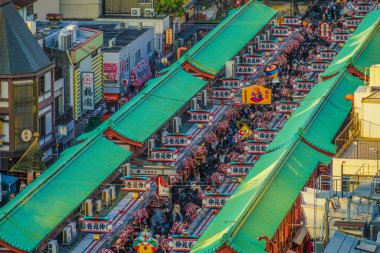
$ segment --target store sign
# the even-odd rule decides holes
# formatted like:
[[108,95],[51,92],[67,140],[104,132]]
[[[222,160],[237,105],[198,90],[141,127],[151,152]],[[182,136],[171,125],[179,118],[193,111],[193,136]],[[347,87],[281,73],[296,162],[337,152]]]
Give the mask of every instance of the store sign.
[[160,54],[162,53],[162,48],[163,44],[162,39],[163,35],[161,33],[157,33],[156,36],[156,45],[157,53],[161,53]]
[[171,28],[167,28],[169,29],[166,29],[166,44],[168,45],[172,45],[173,43],[173,30]]
[[343,23],[343,28],[355,28],[360,24],[361,20],[361,18],[350,18],[346,19]]
[[328,60],[328,61],[333,59],[337,54],[339,52],[335,51],[330,51],[332,50],[328,51],[327,50],[325,51],[320,51],[320,52],[317,56],[318,59],[321,60]]
[[104,73],[103,78],[104,81],[115,81],[115,83],[118,79],[118,64],[116,63],[109,63],[105,62],[104,64],[103,62],[103,69]]
[[57,135],[62,136],[67,136],[68,132],[68,128],[67,125],[58,125],[57,128]]
[[143,59],[135,66],[131,69],[131,84],[134,86],[140,86],[142,85],[152,77],[152,74],[149,62],[147,59]]
[[356,6],[356,10],[361,13],[366,13],[370,12],[374,9],[375,5],[371,4],[367,4],[359,3]]
[[117,93],[104,93],[104,95],[103,100],[106,101],[119,101],[119,94]]
[[192,235],[184,237],[185,236],[173,235],[167,238],[173,242],[172,244],[173,246],[174,247],[170,248],[170,251],[179,252],[190,252],[191,249],[193,245],[197,240],[197,237]]
[[263,129],[258,129],[260,130],[256,130],[254,136],[258,135],[257,136],[257,138],[260,142],[263,141],[273,141],[277,135],[278,134],[278,130],[276,129],[267,129],[269,130]]
[[254,65],[246,65],[242,64],[244,65],[237,65],[236,68],[236,74],[239,75],[252,75],[256,73],[257,71],[256,66]]
[[110,227],[112,220],[111,220],[107,217],[84,217],[80,219],[82,226],[81,232],[99,234],[104,234],[111,233]]
[[271,35],[274,37],[286,37],[291,35],[291,30],[289,26],[276,26],[272,27]]
[[260,142],[248,141],[244,143],[245,145],[245,153],[248,154],[257,154],[255,155],[264,154],[266,151],[267,146],[268,148],[269,143],[267,142]]
[[231,89],[212,89],[211,92],[211,99],[220,100],[232,100],[233,98],[233,90]]
[[298,108],[299,104],[300,103],[294,102],[282,101],[284,102],[276,102],[275,107],[276,105],[276,111],[280,113],[291,113],[295,111]]
[[163,135],[163,139],[162,141],[163,145],[173,147],[186,147],[191,146],[191,136],[187,135],[182,135],[170,134],[166,134],[168,135]]
[[308,92],[313,88],[316,83],[315,81],[314,81],[296,80],[292,82],[293,86],[293,90],[297,92]]
[[157,192],[159,197],[169,197],[170,195],[170,190],[169,177],[158,176],[156,181],[157,185]]
[[322,38],[326,38],[330,37],[331,30],[330,28],[330,24],[326,22],[321,22],[320,25],[320,34]]
[[176,162],[177,160],[178,155],[177,154],[178,152],[179,151],[174,148],[154,148],[149,150],[149,156],[148,161],[155,162]]
[[258,85],[254,85],[252,86],[246,87],[242,89],[242,103],[245,104],[271,104],[272,102],[272,90],[268,88]]
[[212,121],[213,117],[212,118],[211,112],[207,111],[193,111],[191,110],[187,112],[190,114],[190,120],[187,121],[191,122],[204,123],[208,123]]
[[300,17],[283,17],[283,23],[282,23],[283,25],[294,26],[301,26],[301,22],[302,22]]
[[81,73],[82,79],[82,106],[83,110],[93,110],[95,109],[95,105],[94,86],[94,73],[92,72],[83,72]]
[[243,58],[244,59],[246,64],[262,65],[265,62],[264,55],[262,56],[258,56],[244,55]]
[[206,193],[203,197],[202,204],[202,208],[209,208],[216,209],[220,209],[225,205],[227,200],[230,196],[230,194],[212,194]]
[[311,72],[324,72],[326,68],[330,65],[330,62],[320,61],[309,61],[308,71]]
[[227,176],[236,177],[244,177],[249,174],[249,173],[254,165],[254,163],[245,163],[241,164],[239,163],[234,163],[232,162],[226,165],[228,166],[227,170]]
[[278,49],[278,46],[276,42],[264,41],[262,41],[258,43],[258,50],[265,51],[274,51]]
[[228,89],[240,89],[242,85],[242,80],[240,79],[222,79],[222,87]]
[[348,33],[333,33],[331,37],[333,43],[334,42],[343,42],[347,41],[350,36],[350,34]]
[[120,179],[123,181],[123,185],[121,189],[121,190],[125,191],[134,192],[145,192],[149,190],[150,186],[149,181],[147,177],[135,177],[127,176]]

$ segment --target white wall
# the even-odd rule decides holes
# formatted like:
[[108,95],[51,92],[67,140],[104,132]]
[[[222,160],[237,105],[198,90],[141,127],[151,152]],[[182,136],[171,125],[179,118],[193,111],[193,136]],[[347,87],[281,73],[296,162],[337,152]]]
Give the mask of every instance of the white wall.
[[94,19],[98,18],[101,13],[102,9],[102,0],[60,0],[59,3],[59,7],[60,13],[62,13],[64,17],[64,18],[81,19]]
[[33,4],[33,10],[34,14],[37,14],[37,20],[46,20],[46,15],[49,13],[60,13],[59,8],[59,0],[39,0]]

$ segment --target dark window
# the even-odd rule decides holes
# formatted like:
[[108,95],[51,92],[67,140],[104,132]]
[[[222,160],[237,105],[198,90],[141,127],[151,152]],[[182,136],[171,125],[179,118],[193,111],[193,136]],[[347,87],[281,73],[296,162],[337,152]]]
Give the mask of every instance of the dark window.
[[43,117],[42,115],[39,119],[39,130],[40,136],[45,136],[46,134],[46,119],[45,114]]
[[40,76],[42,77],[39,77],[38,81],[39,85],[39,89],[40,89],[39,95],[41,95],[45,94],[45,76]]

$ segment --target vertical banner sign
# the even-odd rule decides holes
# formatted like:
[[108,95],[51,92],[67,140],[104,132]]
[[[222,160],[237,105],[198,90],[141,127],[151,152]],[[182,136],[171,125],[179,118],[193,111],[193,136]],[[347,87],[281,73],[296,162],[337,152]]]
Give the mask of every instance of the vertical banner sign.
[[331,33],[330,24],[326,22],[321,22],[320,25],[320,33],[322,34],[320,34],[322,38],[326,38],[330,37],[330,31]]
[[123,187],[120,189],[124,191],[135,192],[145,192],[149,190],[149,182],[148,177],[136,176],[126,176],[121,179],[123,182]]
[[84,217],[80,219],[82,226],[81,232],[99,234],[106,234],[111,232],[109,229],[109,225],[111,224],[112,220],[108,217],[96,217],[84,216]]
[[82,72],[82,106],[83,110],[94,110],[95,106],[94,86],[94,73],[92,72]]
[[244,163],[240,163],[232,162],[226,165],[228,166],[227,170],[227,176],[236,177],[244,177],[249,174],[249,173],[254,165],[254,163],[250,162]]
[[298,108],[299,104],[298,102],[282,101],[277,101],[275,104],[276,110],[277,112],[282,113],[291,113],[295,111]]
[[194,243],[197,241],[198,237],[194,235],[188,235],[186,236],[173,234],[171,237],[170,235],[168,239],[173,242],[173,247],[169,249],[171,250],[169,251],[180,252],[190,252],[191,249]]
[[160,54],[162,53],[162,48],[163,44],[162,37],[163,36],[162,33],[157,33],[156,36],[156,45],[157,53],[161,53]]
[[225,205],[226,201],[230,196],[230,194],[216,193],[206,193],[203,197],[202,204],[202,208],[209,208],[216,209],[220,209]]
[[268,141],[256,142],[258,141],[248,141],[244,143],[245,145],[245,153],[248,154],[253,154],[257,155],[264,154],[266,151],[267,146],[268,148],[269,143]]
[[171,28],[167,28],[169,29],[166,29],[166,44],[168,45],[172,45],[173,43],[173,32]]
[[104,77],[104,81],[117,81],[118,79],[118,64],[116,63],[109,63],[105,62],[103,65]]
[[242,89],[242,103],[245,104],[271,104],[272,102],[272,90],[258,85],[252,85],[254,86],[247,87]]

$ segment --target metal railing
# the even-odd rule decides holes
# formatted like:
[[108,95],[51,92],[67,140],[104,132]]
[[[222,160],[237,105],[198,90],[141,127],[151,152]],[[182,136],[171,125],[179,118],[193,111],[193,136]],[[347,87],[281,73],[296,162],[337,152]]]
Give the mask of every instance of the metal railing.
[[358,115],[356,114],[349,122],[347,125],[336,138],[335,141],[336,157],[339,157],[346,149],[352,142],[352,141],[360,135],[360,123],[358,119]]

